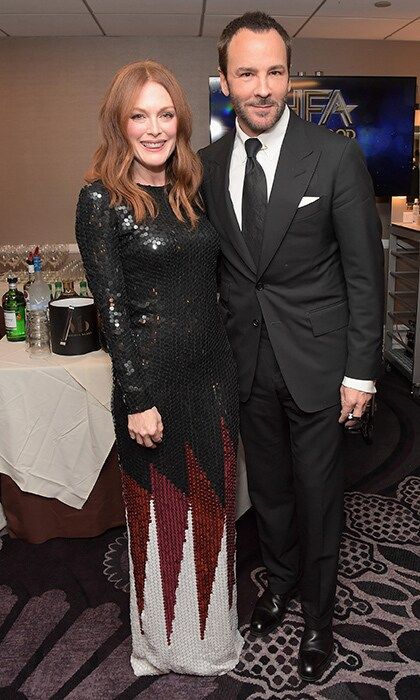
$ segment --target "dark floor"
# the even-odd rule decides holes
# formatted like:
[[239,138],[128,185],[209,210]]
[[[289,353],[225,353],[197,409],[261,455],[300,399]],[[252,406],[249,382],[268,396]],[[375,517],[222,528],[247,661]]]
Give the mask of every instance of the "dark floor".
[[0,540],[0,698],[103,700],[134,698],[172,700],[255,700],[329,698],[333,700],[384,699],[414,700],[420,696],[420,562],[419,539],[420,464],[420,406],[411,399],[408,384],[394,371],[383,379],[378,398],[374,445],[367,447],[360,436],[346,436],[346,526],[343,538],[335,620],[336,647],[333,663],[320,684],[305,685],[296,674],[296,652],[303,624],[298,602],[291,601],[282,629],[262,640],[250,642],[247,635],[247,624],[254,603],[266,580],[261,564],[253,514],[249,511],[238,524],[238,594],[240,625],[246,641],[241,660],[234,672],[222,677],[182,677],[173,675],[135,679],[129,664],[130,634],[128,615],[128,582],[126,536],[123,528],[114,529],[95,539],[56,539],[40,545],[32,545],[3,536]]

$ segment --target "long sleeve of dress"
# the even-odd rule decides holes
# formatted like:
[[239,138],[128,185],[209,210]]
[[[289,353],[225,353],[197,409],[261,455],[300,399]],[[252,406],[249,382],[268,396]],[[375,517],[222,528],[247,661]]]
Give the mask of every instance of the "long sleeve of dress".
[[100,314],[104,332],[112,360],[114,375],[123,392],[124,401],[129,413],[141,412],[152,407],[154,403],[149,397],[146,386],[144,369],[142,372],[138,346],[131,330],[128,301],[119,249],[116,227],[116,213],[109,205],[109,193],[100,182],[96,182],[82,188],[79,197],[76,215],[76,238],[84,265],[89,286]]

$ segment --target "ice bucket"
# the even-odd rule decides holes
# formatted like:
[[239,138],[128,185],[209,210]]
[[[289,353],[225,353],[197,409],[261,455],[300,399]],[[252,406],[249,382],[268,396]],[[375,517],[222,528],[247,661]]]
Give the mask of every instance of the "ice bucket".
[[51,341],[52,352],[61,355],[82,355],[100,349],[96,306],[92,298],[80,297],[70,297],[51,301],[49,305]]

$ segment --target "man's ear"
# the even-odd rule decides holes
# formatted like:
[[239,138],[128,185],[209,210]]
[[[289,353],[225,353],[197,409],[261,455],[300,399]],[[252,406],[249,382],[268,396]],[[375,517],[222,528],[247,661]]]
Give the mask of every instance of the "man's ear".
[[220,84],[222,92],[226,97],[228,97],[230,93],[229,91],[229,87],[225,76],[219,67],[218,71],[220,80]]

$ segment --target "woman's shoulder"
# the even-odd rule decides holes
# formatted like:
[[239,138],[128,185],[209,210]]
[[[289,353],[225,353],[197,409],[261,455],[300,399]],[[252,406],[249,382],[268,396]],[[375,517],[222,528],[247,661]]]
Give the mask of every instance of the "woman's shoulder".
[[110,196],[109,192],[101,180],[94,180],[93,182],[89,182],[80,189],[79,198],[77,204],[77,212],[79,217],[86,218],[91,218],[95,219],[106,216],[108,218],[113,209],[110,205]]
[[101,203],[105,206],[109,206],[110,195],[108,190],[105,186],[102,181],[99,179],[86,184],[80,189],[79,199],[84,201],[91,200],[97,204]]
[[81,188],[79,195],[79,207],[82,206],[87,207],[89,211],[93,209],[102,211],[110,208],[110,196],[109,191],[101,180],[94,180],[93,182],[89,182]]

